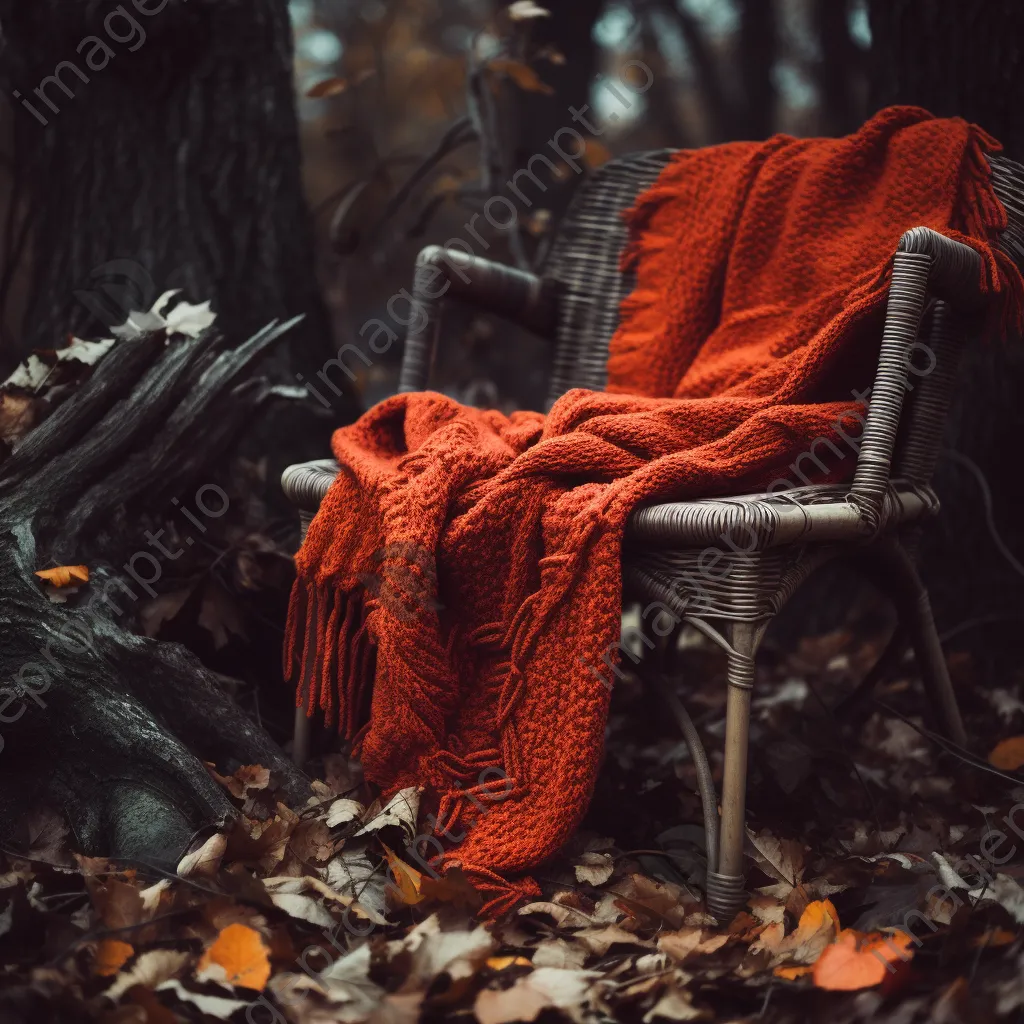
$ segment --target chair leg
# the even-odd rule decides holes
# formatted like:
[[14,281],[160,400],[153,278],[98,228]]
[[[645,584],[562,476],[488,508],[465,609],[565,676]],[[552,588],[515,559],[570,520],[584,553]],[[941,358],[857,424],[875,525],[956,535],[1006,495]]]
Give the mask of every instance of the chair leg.
[[745,902],[743,862],[743,851],[745,836],[745,802],[750,708],[754,677],[756,649],[763,630],[750,623],[735,623],[731,631],[732,652],[728,657],[728,686],[724,765],[722,791],[722,812],[717,863],[707,874],[707,904],[709,910],[721,924],[728,924]]
[[893,599],[899,611],[901,624],[907,631],[926,691],[937,708],[943,729],[949,739],[962,746],[966,745],[967,737],[934,620],[928,593],[910,554],[901,543],[894,541],[880,546],[875,550],[876,564],[868,570]]
[[967,746],[967,736],[951,680],[945,656],[942,650],[927,591],[921,581],[917,578],[918,592],[915,599],[908,602],[902,614],[911,636],[911,640],[923,682],[931,698],[937,706],[944,731],[949,739],[961,746]]

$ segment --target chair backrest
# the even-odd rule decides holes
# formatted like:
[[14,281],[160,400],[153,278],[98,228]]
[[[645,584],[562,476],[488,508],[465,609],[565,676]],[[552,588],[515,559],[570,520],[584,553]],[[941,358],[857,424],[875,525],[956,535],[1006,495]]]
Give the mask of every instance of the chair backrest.
[[619,260],[627,240],[627,230],[622,215],[656,179],[676,150],[666,149],[624,156],[608,162],[580,185],[540,271],[544,278],[557,284],[559,296],[553,370],[548,393],[549,404],[572,387],[603,390],[607,382],[608,344],[618,325],[620,301],[630,292],[633,282],[620,271]]
[[[619,306],[635,282],[620,270],[620,258],[628,236],[622,214],[652,184],[677,150],[664,149],[624,156],[608,162],[579,186],[540,272],[545,279],[556,282],[560,293],[552,375],[548,395],[548,405],[572,387],[603,390],[607,382],[608,345],[619,324]],[[990,156],[994,190],[1008,211],[1009,225],[1000,240],[1000,247],[1024,269],[1024,166],[1001,155]]]

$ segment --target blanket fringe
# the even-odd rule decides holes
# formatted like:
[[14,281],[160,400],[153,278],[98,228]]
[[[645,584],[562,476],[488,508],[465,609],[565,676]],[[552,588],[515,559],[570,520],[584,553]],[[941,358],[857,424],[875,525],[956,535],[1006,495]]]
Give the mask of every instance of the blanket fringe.
[[374,664],[373,644],[367,621],[370,606],[361,589],[346,592],[327,585],[297,578],[291,593],[286,629],[283,664],[285,679],[296,687],[296,707],[304,708],[310,718],[319,708],[327,724],[337,723],[338,731],[347,739],[354,739],[362,724],[363,713],[372,687]]

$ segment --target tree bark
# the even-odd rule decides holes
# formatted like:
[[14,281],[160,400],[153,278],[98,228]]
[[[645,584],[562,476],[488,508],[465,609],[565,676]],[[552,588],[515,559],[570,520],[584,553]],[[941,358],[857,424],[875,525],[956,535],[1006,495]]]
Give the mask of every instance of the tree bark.
[[[155,561],[151,540],[169,508],[168,494],[190,495],[207,483],[216,463],[274,391],[265,381],[248,378],[250,364],[265,355],[285,332],[274,327],[233,350],[219,337],[165,341],[163,334],[120,343],[101,360],[92,377],[32,433],[0,468],[0,840],[6,848],[18,848],[21,822],[28,813],[47,807],[65,816],[80,850],[172,869],[199,831],[222,827],[234,811],[199,759],[214,761],[225,769],[257,763],[271,769],[297,804],[308,793],[305,779],[262,730],[245,716],[192,654],[181,646],[144,639],[132,631],[143,594],[139,579],[153,579],[127,568],[143,555]],[[33,573],[58,563],[90,566],[90,582],[64,604],[50,602]],[[108,513],[117,508],[124,528],[116,530]]]
[[20,338],[1,353],[10,364],[33,348],[58,346],[69,332],[91,337],[123,319],[127,310],[152,301],[164,288],[181,288],[192,302],[209,299],[232,336],[246,336],[273,318],[307,315],[289,346],[303,366],[318,366],[330,353],[328,323],[314,276],[310,227],[300,179],[300,154],[292,88],[292,42],[286,0],[140,0],[140,5],[91,0],[0,0],[3,78],[13,99],[16,191],[28,208],[31,238],[7,234],[7,266],[27,258],[31,266],[31,288]]

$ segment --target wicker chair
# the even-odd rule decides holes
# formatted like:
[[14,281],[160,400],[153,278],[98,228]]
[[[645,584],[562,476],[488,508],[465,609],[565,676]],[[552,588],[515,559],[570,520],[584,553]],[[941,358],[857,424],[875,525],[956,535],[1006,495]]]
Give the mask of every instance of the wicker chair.
[[[707,905],[723,924],[744,902],[743,852],[749,720],[757,649],[770,620],[811,572],[832,559],[849,558],[894,601],[901,623],[883,659],[898,657],[910,641],[930,698],[950,739],[963,745],[965,733],[924,586],[914,565],[920,526],[939,509],[931,484],[962,341],[977,323],[980,257],[971,249],[925,228],[914,228],[902,236],[896,252],[878,366],[852,484],[808,486],[775,493],[715,497],[637,509],[630,520],[623,557],[624,593],[653,607],[668,607],[678,622],[691,624],[721,647],[727,657],[728,689],[720,818],[710,766],[693,725],[674,690],[665,692],[692,752],[703,803],[707,853]],[[619,215],[657,176],[673,152],[668,149],[612,161],[581,185],[538,276],[434,245],[422,250],[415,269],[414,296],[425,314],[407,339],[400,379],[402,392],[426,388],[440,323],[439,282],[448,282],[443,301],[456,301],[503,316],[553,341],[554,351],[549,403],[570,388],[604,389],[609,341],[617,327],[619,303],[633,284],[618,268],[627,231]],[[993,181],[1011,220],[999,243],[1019,264],[1024,264],[1024,166],[993,156]],[[338,469],[332,460],[290,466],[283,476],[283,488],[307,526]],[[935,368],[907,389],[908,352],[921,333],[935,355]],[[308,722],[300,709],[296,727],[296,757],[304,757]]]

